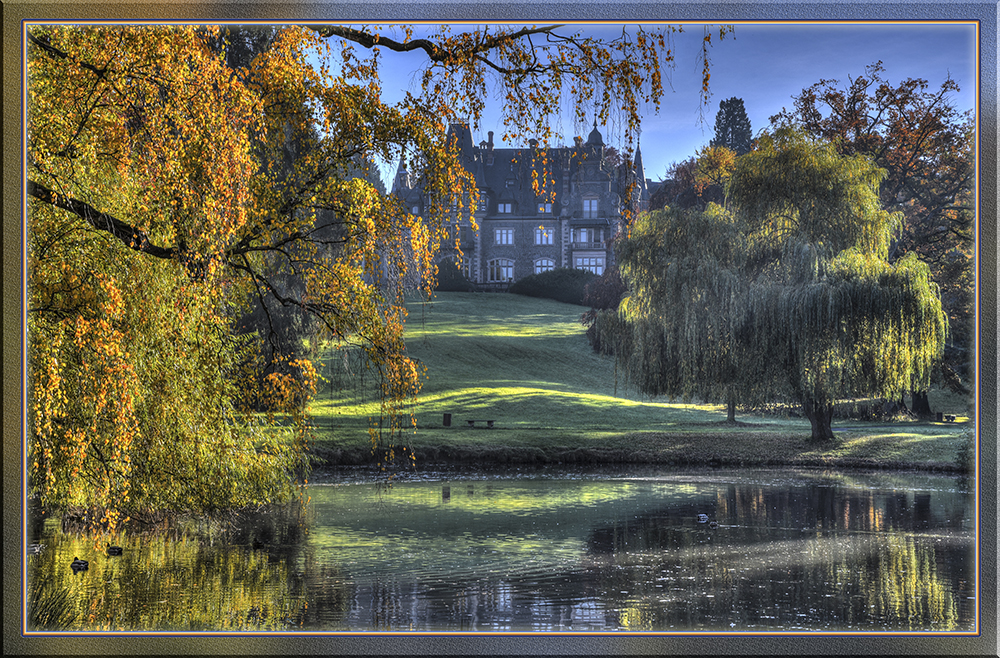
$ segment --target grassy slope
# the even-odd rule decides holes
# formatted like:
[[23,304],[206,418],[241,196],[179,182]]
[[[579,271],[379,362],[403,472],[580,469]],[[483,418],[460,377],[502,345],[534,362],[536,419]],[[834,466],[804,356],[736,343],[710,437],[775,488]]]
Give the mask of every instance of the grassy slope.
[[[809,423],[801,419],[738,416],[744,425],[728,426],[721,406],[647,400],[617,384],[613,360],[592,353],[579,320],[583,307],[508,294],[439,293],[433,302],[411,304],[407,335],[409,353],[427,367],[427,379],[414,413],[418,429],[407,437],[419,460],[480,461],[634,461],[672,463],[762,464],[767,463],[945,468],[957,462],[960,447],[970,441],[971,423],[945,424],[908,422],[895,425],[834,422],[841,443],[821,449],[809,444]],[[359,464],[368,458],[366,425],[378,408],[355,383],[327,367],[333,386],[323,391],[311,409],[316,420],[317,454],[333,461]],[[468,429],[466,419],[495,419],[495,429]],[[452,413],[452,428],[443,427],[443,414]]]

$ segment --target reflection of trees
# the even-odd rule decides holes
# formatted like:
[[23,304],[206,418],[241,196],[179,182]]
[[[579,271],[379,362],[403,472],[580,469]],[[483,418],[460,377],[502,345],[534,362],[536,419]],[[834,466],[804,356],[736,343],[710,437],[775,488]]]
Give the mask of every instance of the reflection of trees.
[[890,536],[873,564],[869,564],[867,569],[860,570],[860,588],[867,590],[874,609],[872,614],[886,623],[916,629],[931,627],[936,630],[950,630],[955,628],[957,620],[957,606],[949,588],[942,583],[938,577],[934,550],[926,545],[917,545],[913,537]]
[[[974,549],[964,524],[969,513],[961,493],[851,490],[841,487],[794,487],[781,491],[758,485],[723,486],[718,491],[651,498],[659,507],[643,514],[645,499],[600,507],[603,521],[594,529],[592,512],[567,505],[531,516],[527,527],[506,511],[485,517],[482,527],[467,511],[457,516],[454,508],[482,499],[479,486],[452,485],[447,521],[432,527],[433,515],[399,515],[420,528],[418,544],[392,537],[393,518],[366,519],[359,527],[334,529],[312,523],[308,533],[265,518],[214,547],[190,538],[128,536],[122,558],[107,558],[80,534],[31,537],[49,545],[43,555],[29,557],[29,591],[38,591],[35,619],[55,628],[71,620],[71,630],[413,630],[417,631],[676,630],[784,629],[937,630],[968,628],[974,618]],[[91,570],[74,576],[68,566],[74,554],[91,560]],[[718,528],[696,522],[701,512],[718,521]],[[65,591],[65,611],[44,601],[57,599]],[[440,506],[440,483],[430,491]],[[348,555],[344,550],[359,540],[362,546]],[[489,526],[488,536],[475,530]]]
[[[931,493],[860,491],[829,487],[774,489],[766,486],[733,486],[721,490],[712,503],[686,501],[595,529],[588,540],[589,562],[599,575],[597,589],[611,594],[606,598],[608,625],[634,629],[763,628],[948,630],[970,625],[972,618],[971,606],[961,606],[956,598],[971,587],[973,562],[972,539],[961,531],[966,508],[961,498],[946,492]],[[714,530],[693,520],[698,513],[706,513],[721,525]],[[913,533],[932,532],[932,537]]]
[[[54,535],[45,539],[50,548],[28,578],[33,582],[47,582],[68,592],[68,605],[75,614],[74,629],[128,631],[140,630],[231,631],[282,629],[294,625],[305,601],[292,595],[289,586],[289,569],[284,559],[272,563],[264,552],[235,547],[206,546],[192,539],[146,541],[142,536],[131,537],[122,543],[125,550],[123,556],[113,558],[94,553],[93,540],[80,536]],[[90,569],[74,575],[68,567],[73,555],[89,556]]]
[[933,509],[930,493],[916,493],[901,491],[854,490],[828,486],[780,489],[751,485],[738,487],[731,484],[725,492],[720,491],[716,500],[716,517],[720,523],[749,527],[865,531],[908,530],[926,530],[932,527],[962,528],[966,512],[966,506],[962,495],[937,491]]
[[[284,630],[323,627],[341,628],[350,602],[349,582],[337,568],[321,563],[308,553],[299,558],[306,529],[303,518],[292,510],[269,510],[244,519],[242,525],[224,535],[224,540],[192,537],[172,532],[127,535],[118,542],[125,548],[122,557],[108,557],[95,548],[94,540],[83,534],[49,533],[42,539],[48,548],[29,562],[29,609],[36,610],[37,628],[67,627],[71,630],[141,631],[146,630],[220,631]],[[73,575],[68,565],[75,554],[90,560],[90,569]]]

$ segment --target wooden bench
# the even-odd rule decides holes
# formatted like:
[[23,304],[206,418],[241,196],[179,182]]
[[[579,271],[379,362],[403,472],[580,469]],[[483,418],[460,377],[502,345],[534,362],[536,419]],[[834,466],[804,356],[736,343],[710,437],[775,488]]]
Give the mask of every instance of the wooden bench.
[[486,423],[488,428],[493,428],[495,420],[467,420],[469,427],[475,427],[476,422],[482,423]]

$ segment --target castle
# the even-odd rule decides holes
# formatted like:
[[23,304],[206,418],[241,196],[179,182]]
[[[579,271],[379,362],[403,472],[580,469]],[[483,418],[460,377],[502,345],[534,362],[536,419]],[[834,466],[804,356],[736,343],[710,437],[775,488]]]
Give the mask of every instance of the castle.
[[[482,289],[504,289],[511,281],[556,268],[579,268],[600,274],[614,262],[610,241],[620,228],[627,208],[639,212],[648,206],[649,192],[638,148],[633,162],[613,164],[596,124],[585,142],[577,136],[574,146],[539,148],[537,140],[529,140],[529,148],[494,148],[492,131],[488,139],[474,145],[470,128],[464,124],[451,124],[448,138],[456,140],[464,166],[473,176],[481,198],[473,213],[479,230],[474,232],[468,216],[454,220],[463,256],[460,263],[465,276]],[[401,160],[391,189],[414,214],[420,214],[428,200]],[[544,160],[550,183],[538,197],[532,187],[532,170],[539,171]],[[455,247],[443,244],[438,267],[457,261]]]

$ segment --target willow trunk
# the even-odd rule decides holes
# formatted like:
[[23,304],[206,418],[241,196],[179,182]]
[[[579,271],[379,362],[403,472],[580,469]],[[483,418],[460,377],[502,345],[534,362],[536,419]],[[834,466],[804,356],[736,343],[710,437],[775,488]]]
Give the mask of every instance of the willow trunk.
[[832,430],[833,403],[816,401],[810,398],[803,399],[803,410],[811,425],[812,433],[811,440],[814,442],[826,442],[835,440]]
[[911,407],[911,411],[918,416],[926,418],[934,416],[929,403],[928,394],[926,390],[922,391],[912,390]]

